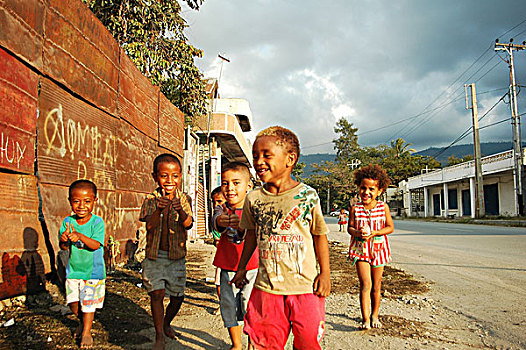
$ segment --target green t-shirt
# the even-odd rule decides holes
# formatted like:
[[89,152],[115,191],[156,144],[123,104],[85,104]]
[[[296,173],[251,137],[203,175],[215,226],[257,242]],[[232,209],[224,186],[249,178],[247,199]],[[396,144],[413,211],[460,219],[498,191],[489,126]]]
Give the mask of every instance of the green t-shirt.
[[85,225],[79,225],[76,220],[76,215],[68,216],[63,221],[59,233],[59,241],[61,236],[67,230],[67,223],[71,223],[76,231],[86,236],[99,242],[101,246],[96,250],[92,250],[86,247],[79,241],[70,245],[70,255],[68,265],[66,269],[66,278],[71,279],[79,279],[83,280],[98,279],[106,279],[106,274],[103,254],[103,250],[105,239],[105,227],[103,219],[93,213],[90,219]]

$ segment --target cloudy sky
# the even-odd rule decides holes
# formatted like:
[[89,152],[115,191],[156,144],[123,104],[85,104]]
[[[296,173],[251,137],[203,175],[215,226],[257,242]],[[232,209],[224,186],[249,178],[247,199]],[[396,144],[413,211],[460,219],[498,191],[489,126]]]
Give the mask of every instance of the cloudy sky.
[[[183,15],[189,26],[186,32],[190,42],[204,51],[204,57],[196,62],[206,77],[218,77],[221,65],[218,52],[232,60],[224,64],[220,84],[220,96],[243,98],[250,102],[255,132],[272,125],[280,125],[290,128],[299,135],[303,154],[333,152],[334,127],[337,120],[343,117],[358,127],[359,143],[363,146],[376,146],[401,137],[419,151],[431,146],[447,146],[471,126],[471,112],[465,109],[464,84],[476,83],[480,121],[482,142],[512,140],[508,97],[497,103],[506,92],[509,84],[509,71],[504,52],[495,53],[494,39],[507,43],[512,38],[519,44],[526,40],[526,0],[451,0],[429,1],[419,0],[375,1],[359,0],[303,1],[251,0],[206,0],[198,12],[183,8]],[[519,113],[526,113],[526,50],[514,52],[517,82],[525,86],[519,97]],[[473,142],[470,134],[459,143]]]

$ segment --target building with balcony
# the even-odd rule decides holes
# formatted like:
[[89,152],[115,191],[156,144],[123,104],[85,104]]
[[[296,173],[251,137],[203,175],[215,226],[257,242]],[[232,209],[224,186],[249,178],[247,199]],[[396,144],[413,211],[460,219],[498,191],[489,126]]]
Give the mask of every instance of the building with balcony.
[[[409,216],[440,216],[444,217],[461,216],[475,217],[475,167],[474,160],[437,170],[433,170],[411,178],[399,184],[399,190],[403,196],[405,214]],[[519,215],[519,205],[515,189],[513,151],[508,151],[481,158],[482,165],[484,200],[485,215],[492,215],[515,216]]]
[[191,238],[203,237],[208,234],[209,200],[209,193],[221,183],[221,165],[231,161],[237,161],[247,164],[251,169],[252,165],[251,146],[246,134],[252,130],[252,112],[248,101],[240,98],[219,98],[217,79],[207,79],[206,87],[209,98],[208,111],[207,115],[196,120],[193,130],[189,135],[190,153],[187,159],[192,159],[186,167],[190,173],[188,186],[194,201],[194,216],[196,220],[194,227],[190,233]]

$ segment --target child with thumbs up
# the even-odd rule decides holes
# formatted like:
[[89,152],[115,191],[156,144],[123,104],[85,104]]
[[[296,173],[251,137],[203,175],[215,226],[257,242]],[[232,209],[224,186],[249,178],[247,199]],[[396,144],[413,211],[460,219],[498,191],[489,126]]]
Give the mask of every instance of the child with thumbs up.
[[227,202],[216,209],[212,221],[215,229],[221,234],[213,264],[221,269],[220,282],[220,309],[224,325],[228,329],[232,344],[231,349],[242,349],[241,336],[243,318],[257,273],[259,257],[257,251],[252,255],[247,265],[247,277],[248,283],[239,289],[234,285],[229,283],[237,270],[244,244],[244,232],[239,225],[247,192],[252,188],[249,169],[246,164],[239,162],[230,162],[223,167],[221,175],[221,189]]
[[[191,228],[193,224],[192,210],[189,197],[181,191],[182,173],[182,167],[178,158],[174,154],[164,153],[154,158],[152,177],[158,186],[153,193],[147,195],[142,204],[139,220],[146,223],[147,234],[146,239],[146,257],[142,264],[143,286],[149,294],[153,321],[156,335],[153,349],[164,349],[166,344],[166,338],[175,339],[180,335],[171,327],[171,323],[177,314],[184,300],[186,278],[187,230]],[[169,297],[169,304],[164,308],[164,300],[165,296]]]
[[59,233],[59,244],[61,249],[70,251],[69,261],[66,270],[66,301],[72,311],[79,319],[80,323],[74,335],[80,338],[80,348],[88,348],[92,346],[93,342],[91,331],[95,310],[103,306],[105,294],[105,281],[106,275],[103,254],[103,249],[105,238],[105,226],[102,218],[92,213],[94,206],[97,201],[97,186],[89,180],[78,180],[69,185],[69,200],[73,214],[63,220]]

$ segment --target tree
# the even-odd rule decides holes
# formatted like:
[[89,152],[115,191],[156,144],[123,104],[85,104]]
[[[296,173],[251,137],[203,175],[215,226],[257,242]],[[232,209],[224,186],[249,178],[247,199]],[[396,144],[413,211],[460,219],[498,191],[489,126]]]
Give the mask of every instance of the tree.
[[452,166],[458,164],[470,161],[474,159],[473,155],[467,155],[461,158],[456,158],[455,155],[452,155],[448,157],[448,166]]
[[433,158],[429,157],[425,157],[418,155],[412,155],[405,157],[400,157],[393,156],[384,158],[380,164],[387,172],[391,180],[393,185],[397,185],[401,181],[420,174],[422,169],[427,168],[431,169],[440,167],[440,163]]
[[297,162],[295,166],[292,171],[292,175],[296,180],[300,181],[302,180],[302,176],[304,172],[304,167],[305,169],[306,163],[304,162]]
[[395,140],[391,140],[391,147],[395,157],[406,157],[411,155],[411,153],[416,152],[414,151],[416,150],[408,148],[413,144],[405,142],[402,138],[398,138]]
[[326,161],[320,164],[311,164],[314,169],[313,174],[309,178],[304,180],[307,184],[316,189],[319,195],[321,200],[324,204],[322,207],[323,209],[327,208],[327,194],[330,189],[330,207],[346,208],[349,204],[352,193],[355,191],[355,187],[353,183],[352,171],[346,164],[339,162],[332,162]]
[[[189,44],[184,33],[187,24],[180,14],[181,8],[178,2],[174,0],[83,0],[96,16],[105,26],[142,73],[149,78],[152,84],[160,86],[161,91],[186,115],[188,123],[195,117],[206,114],[207,97],[202,75],[194,63],[194,58],[202,56],[202,51]],[[185,0],[191,8],[197,9],[203,0]]]
[[344,118],[338,120],[334,129],[335,133],[339,134],[338,138],[333,140],[335,150],[337,155],[336,162],[347,163],[351,161],[356,158],[360,150],[360,147],[358,143],[358,138],[357,134],[358,128],[354,128],[352,123],[351,123]]

